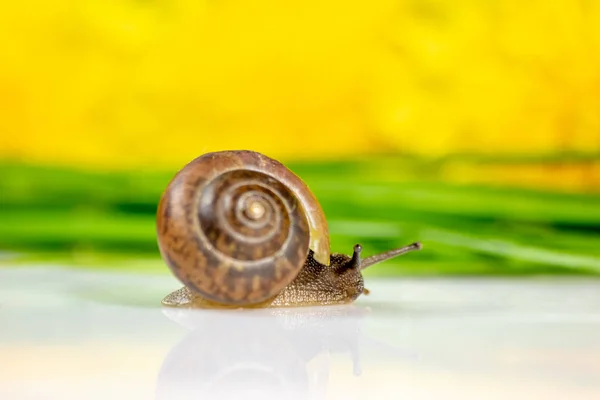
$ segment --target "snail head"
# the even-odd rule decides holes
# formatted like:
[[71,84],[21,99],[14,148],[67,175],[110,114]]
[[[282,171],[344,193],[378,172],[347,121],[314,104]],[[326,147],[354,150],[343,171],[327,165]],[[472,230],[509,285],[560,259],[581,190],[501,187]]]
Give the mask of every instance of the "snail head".
[[422,246],[420,242],[416,242],[409,245],[365,258],[361,259],[362,245],[356,244],[353,249],[353,253],[351,257],[332,253],[331,262],[334,268],[334,272],[337,276],[338,280],[350,299],[354,300],[363,293],[368,294],[368,290],[364,288],[364,280],[362,275],[362,271],[371,266],[412,251],[420,250]]

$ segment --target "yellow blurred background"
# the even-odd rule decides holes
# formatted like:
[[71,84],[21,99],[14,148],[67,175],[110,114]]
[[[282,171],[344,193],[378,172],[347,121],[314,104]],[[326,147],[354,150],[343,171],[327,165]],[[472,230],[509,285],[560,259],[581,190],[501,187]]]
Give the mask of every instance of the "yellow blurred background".
[[448,170],[448,179],[502,181],[590,190],[600,185],[600,167],[595,156],[600,149],[600,2],[559,0],[449,1],[266,1],[118,0],[44,1],[5,2],[0,13],[0,157],[15,160],[68,165],[85,168],[175,168],[204,152],[232,148],[251,148],[285,160],[335,159],[382,153],[405,154],[433,157],[455,154],[555,156],[570,153],[586,156],[550,169],[535,162],[473,168],[456,165]]

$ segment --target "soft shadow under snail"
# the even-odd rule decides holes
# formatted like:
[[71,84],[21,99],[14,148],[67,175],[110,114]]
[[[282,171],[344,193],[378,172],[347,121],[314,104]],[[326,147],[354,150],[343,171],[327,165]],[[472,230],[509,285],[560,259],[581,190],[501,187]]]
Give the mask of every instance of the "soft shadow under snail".
[[222,151],[203,155],[193,160],[177,173],[167,187],[159,203],[157,214],[158,245],[163,258],[173,273],[186,286],[167,296],[162,303],[168,306],[209,308],[274,307],[327,305],[350,303],[366,291],[361,271],[374,264],[420,248],[420,242],[363,259],[360,258],[361,246],[355,244],[352,256],[330,253],[328,225],[321,206],[306,184],[282,164],[260,153],[249,151]]

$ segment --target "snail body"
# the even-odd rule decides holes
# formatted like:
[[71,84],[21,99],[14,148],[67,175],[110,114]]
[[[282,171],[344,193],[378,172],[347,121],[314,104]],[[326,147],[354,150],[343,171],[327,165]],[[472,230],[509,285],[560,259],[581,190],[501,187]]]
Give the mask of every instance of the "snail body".
[[420,248],[419,243],[360,260],[361,245],[356,245],[352,256],[330,253],[329,236],[326,218],[319,203],[306,184],[281,163],[257,152],[247,151],[222,151],[203,155],[193,160],[177,173],[167,187],[160,200],[157,212],[157,232],[159,249],[162,257],[172,272],[185,286],[167,296],[162,303],[167,306],[218,308],[306,306],[340,304],[352,302],[366,291],[361,270],[377,262]]

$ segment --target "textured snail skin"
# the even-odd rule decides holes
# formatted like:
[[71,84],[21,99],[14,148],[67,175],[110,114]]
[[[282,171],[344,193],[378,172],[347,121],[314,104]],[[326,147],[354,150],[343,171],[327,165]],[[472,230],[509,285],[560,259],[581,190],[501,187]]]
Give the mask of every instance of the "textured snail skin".
[[[280,294],[300,273],[311,249],[311,259],[320,264],[329,264],[329,238],[326,220],[319,203],[303,181],[280,163],[256,152],[246,151],[226,151],[206,154],[187,164],[170,182],[161,199],[157,213],[157,231],[159,248],[162,256],[173,273],[186,287],[190,293],[212,303],[227,306],[246,306],[259,305]],[[250,219],[249,208],[259,202],[259,219]]]
[[[253,305],[253,307],[288,307],[345,304],[355,300],[364,292],[364,281],[360,271],[360,267],[349,256],[342,254],[332,254],[329,266],[320,263],[313,258],[313,253],[311,250],[302,269],[296,278],[278,294],[263,302]],[[227,306],[213,302],[191,291],[186,286],[167,296],[163,301],[163,305],[173,307],[198,308],[233,308],[236,306]]]

